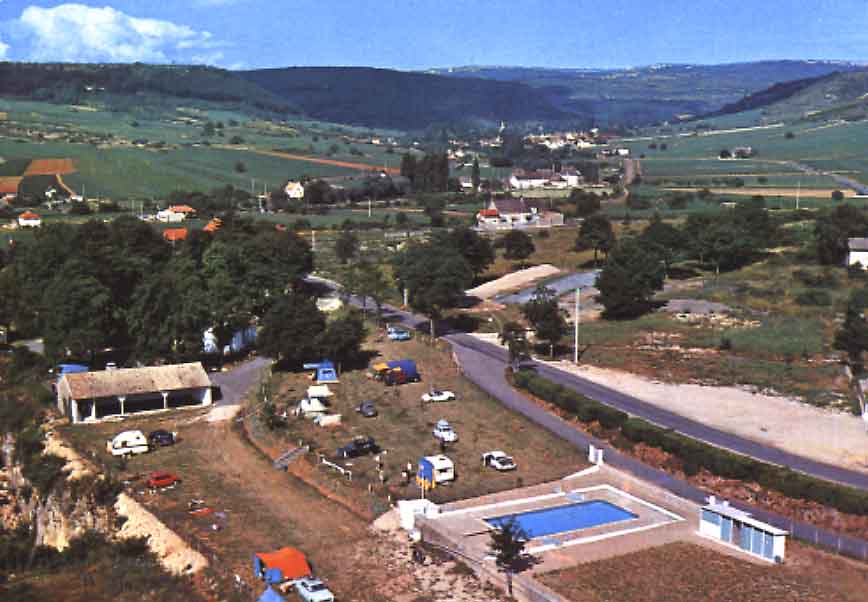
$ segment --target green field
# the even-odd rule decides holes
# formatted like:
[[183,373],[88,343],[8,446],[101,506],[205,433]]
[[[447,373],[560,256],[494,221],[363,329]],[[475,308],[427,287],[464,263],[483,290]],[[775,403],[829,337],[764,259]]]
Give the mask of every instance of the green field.
[[[357,169],[262,155],[252,151],[283,150],[292,153],[382,167],[398,167],[401,153],[384,145],[367,144],[345,138],[356,136],[391,136],[396,132],[365,130],[304,120],[287,123],[253,119],[240,113],[182,107],[150,119],[123,113],[36,102],[0,99],[0,111],[9,114],[0,127],[35,129],[45,136],[45,141],[0,134],[0,157],[8,162],[0,165],[0,175],[17,175],[22,162],[35,158],[73,158],[80,173],[63,178],[76,192],[85,187],[88,195],[108,196],[117,199],[162,197],[174,190],[208,190],[229,184],[248,190],[254,178],[258,192],[265,186],[272,190],[291,179],[342,176],[360,174]],[[208,121],[224,125],[210,138],[203,135],[204,124]],[[130,141],[139,141],[158,148],[130,146]],[[230,149],[213,147],[227,145],[233,140],[237,142]],[[244,172],[235,170],[239,162],[243,163]]]
[[[824,170],[849,176],[868,184],[868,157],[863,153],[868,140],[868,122],[822,124],[804,124],[782,127],[688,136],[658,136],[625,142],[635,156],[645,155],[642,161],[643,177],[648,181],[659,179],[711,179],[716,176],[742,176],[747,186],[794,187],[800,182],[802,187],[834,189],[843,187],[829,177],[800,174],[796,168],[783,162],[796,161]],[[758,154],[754,158],[743,160],[717,160],[719,153],[724,148],[731,149],[737,146],[752,146]],[[768,183],[759,184],[755,178],[768,173]],[[651,142],[657,142],[658,149],[648,149]],[[659,144],[667,143],[667,151],[659,150]],[[786,138],[788,132],[793,134],[793,138]]]

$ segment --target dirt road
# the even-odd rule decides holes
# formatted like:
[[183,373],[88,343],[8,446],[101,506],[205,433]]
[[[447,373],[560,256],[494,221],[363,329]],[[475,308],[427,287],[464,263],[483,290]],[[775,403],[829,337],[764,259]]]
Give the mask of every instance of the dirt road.
[[[336,160],[310,156],[287,153],[276,151],[270,151],[255,149],[248,149],[248,151],[257,154],[276,157],[291,160],[341,167],[363,171],[381,171],[391,175],[400,175],[400,169],[363,163]],[[226,146],[225,148],[235,148]]]

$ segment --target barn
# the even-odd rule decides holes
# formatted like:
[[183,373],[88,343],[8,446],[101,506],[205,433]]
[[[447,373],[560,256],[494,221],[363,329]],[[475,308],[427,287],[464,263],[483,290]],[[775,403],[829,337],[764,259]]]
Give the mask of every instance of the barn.
[[57,408],[74,423],[96,421],[113,416],[125,416],[139,412],[165,410],[183,407],[206,406],[212,403],[211,382],[201,362],[184,364],[63,374],[57,384]]

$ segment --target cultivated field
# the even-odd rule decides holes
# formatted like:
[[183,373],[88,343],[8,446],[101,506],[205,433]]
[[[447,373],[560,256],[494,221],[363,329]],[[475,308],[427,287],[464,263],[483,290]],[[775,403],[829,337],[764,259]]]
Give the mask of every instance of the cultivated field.
[[582,565],[540,576],[541,581],[573,602],[694,602],[698,601],[731,602],[797,602],[810,601],[861,602],[868,590],[868,569],[865,565],[838,558],[796,545],[790,545],[788,561],[784,566],[770,566],[751,562],[725,553],[686,543],[676,543],[602,561]]

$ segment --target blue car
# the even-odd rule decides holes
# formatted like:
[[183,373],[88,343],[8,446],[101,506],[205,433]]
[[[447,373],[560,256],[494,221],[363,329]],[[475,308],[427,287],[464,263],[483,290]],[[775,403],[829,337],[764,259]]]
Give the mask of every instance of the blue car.
[[409,331],[393,328],[389,328],[388,333],[388,338],[393,341],[405,341],[411,339],[411,335]]

